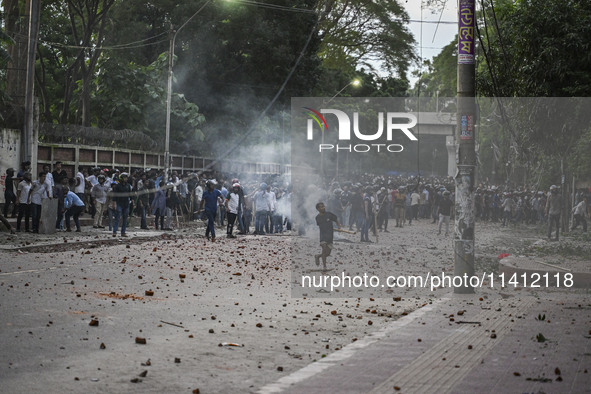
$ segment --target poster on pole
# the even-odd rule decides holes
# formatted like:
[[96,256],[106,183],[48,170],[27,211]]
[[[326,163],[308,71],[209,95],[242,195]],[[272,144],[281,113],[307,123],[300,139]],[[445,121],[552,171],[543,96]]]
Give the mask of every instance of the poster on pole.
[[475,40],[474,41],[475,25],[475,7],[474,0],[460,0],[458,13],[458,64],[475,64],[474,48]]

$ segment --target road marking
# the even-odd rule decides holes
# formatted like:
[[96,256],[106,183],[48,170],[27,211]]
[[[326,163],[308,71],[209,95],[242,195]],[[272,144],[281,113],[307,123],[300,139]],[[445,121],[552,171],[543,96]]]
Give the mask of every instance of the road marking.
[[451,296],[447,295],[442,298],[434,301],[430,304],[423,307],[391,323],[382,329],[346,346],[324,358],[306,366],[295,372],[261,388],[257,393],[264,394],[278,393],[287,389],[294,384],[301,382],[312,377],[333,366],[340,364],[342,361],[351,357],[358,351],[367,347],[421,317],[442,303],[450,300]]

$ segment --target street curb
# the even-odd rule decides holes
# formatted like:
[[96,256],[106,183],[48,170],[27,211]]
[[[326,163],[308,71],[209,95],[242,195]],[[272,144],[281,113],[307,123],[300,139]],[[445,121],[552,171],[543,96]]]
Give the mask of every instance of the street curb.
[[[522,279],[524,274],[530,284],[535,278],[542,277],[544,280],[538,282],[540,288],[546,287],[546,282],[543,276],[548,273],[548,280],[547,287],[564,287],[564,274],[572,274],[573,283],[572,288],[591,288],[591,273],[587,272],[574,272],[566,268],[550,266],[532,257],[525,257],[507,256],[499,261],[499,273],[505,275],[506,281],[514,275],[519,283],[523,283]],[[559,274],[559,280],[557,281],[555,275]]]

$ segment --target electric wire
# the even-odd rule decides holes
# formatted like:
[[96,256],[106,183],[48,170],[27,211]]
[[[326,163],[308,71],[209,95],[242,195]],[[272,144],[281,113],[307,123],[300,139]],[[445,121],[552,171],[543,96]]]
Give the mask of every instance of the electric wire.
[[445,8],[447,1],[448,0],[444,0],[443,7],[442,5],[440,16],[439,14],[439,19],[437,23],[435,31],[432,39],[432,43],[434,42],[436,34],[437,34],[438,29],[441,22],[441,19],[443,15],[443,12]]
[[291,12],[307,13],[311,14],[315,14],[318,12],[315,10],[307,9],[292,7],[282,6],[274,4],[268,3],[263,3],[250,0],[236,0],[237,3],[241,3],[247,5],[251,5],[262,8],[276,9]]
[[[145,47],[169,41],[167,40],[169,39],[161,40],[149,43],[139,44],[159,37],[168,34],[168,32],[164,32],[159,34],[140,40],[128,43],[109,46],[90,46],[72,45],[48,41],[40,39],[38,40],[40,44],[53,47],[58,47],[72,49],[88,49],[107,50],[130,49],[134,48]],[[18,37],[28,39],[28,36],[18,33],[13,33],[14,37]]]

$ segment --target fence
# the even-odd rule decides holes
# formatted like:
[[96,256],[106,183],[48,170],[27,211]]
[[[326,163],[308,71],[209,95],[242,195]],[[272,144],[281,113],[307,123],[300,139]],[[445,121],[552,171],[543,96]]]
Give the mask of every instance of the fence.
[[[57,161],[61,161],[64,169],[71,174],[75,174],[79,167],[89,167],[116,168],[122,171],[130,172],[135,169],[164,169],[164,154],[144,151],[81,145],[47,143],[39,142],[37,160],[38,171],[41,171],[44,164],[53,164]],[[213,171],[236,174],[255,174],[259,175],[272,174],[290,174],[291,170],[290,165],[259,162],[254,163],[231,160],[225,160],[217,162],[212,158],[178,155],[172,154],[171,159],[171,170],[181,173],[194,172]]]

